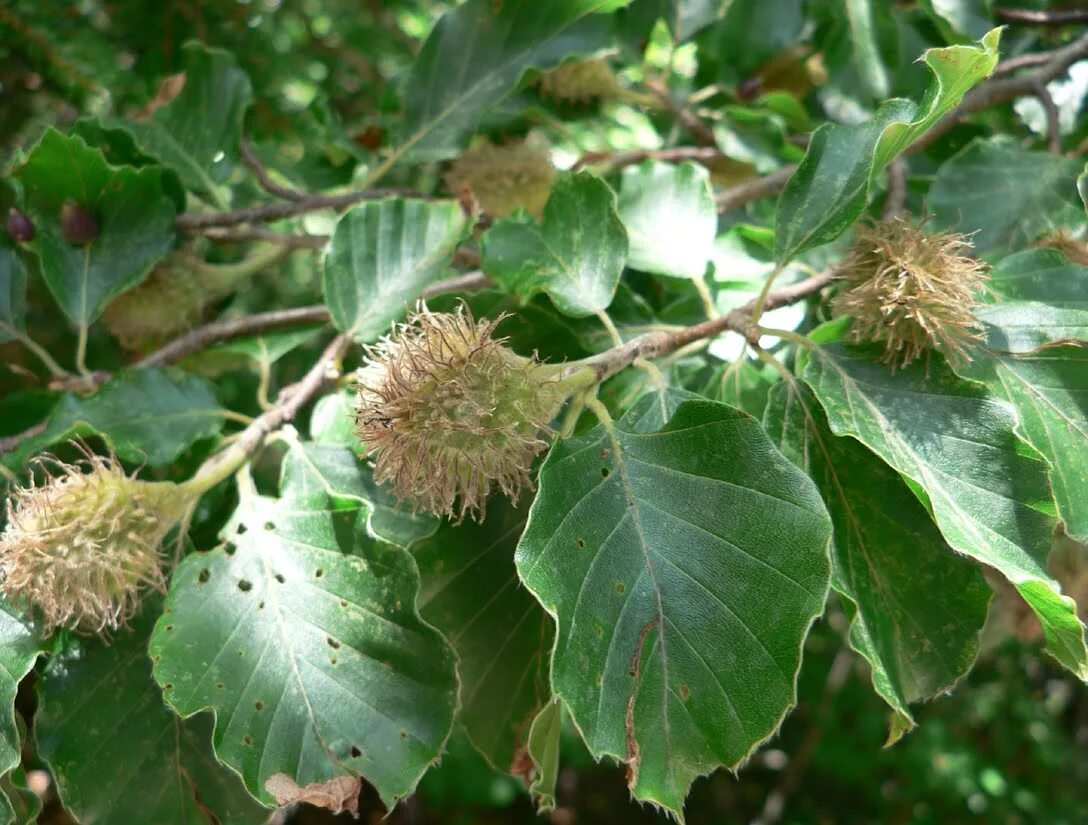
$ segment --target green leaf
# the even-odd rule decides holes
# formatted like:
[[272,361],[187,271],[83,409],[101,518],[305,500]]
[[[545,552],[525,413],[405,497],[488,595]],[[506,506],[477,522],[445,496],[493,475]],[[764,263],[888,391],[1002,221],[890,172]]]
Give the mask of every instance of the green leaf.
[[1002,355],[988,361],[977,361],[959,372],[967,376],[986,381],[1016,408],[1020,422],[1018,433],[1042,455],[1050,467],[1050,480],[1058,511],[1068,533],[1079,540],[1088,540],[1088,352],[1083,345],[1051,347],[1034,354]]
[[725,0],[660,0],[665,12],[661,15],[666,21],[674,37],[678,43],[689,39],[695,34],[721,17],[728,4]]
[[504,288],[527,299],[537,292],[545,292],[563,313],[578,318],[606,310],[612,300],[623,270],[627,254],[627,234],[616,210],[616,198],[606,183],[588,173],[581,172],[571,175],[562,175],[554,183],[539,225],[527,215],[499,221],[484,235],[482,268]]
[[[20,765],[23,739],[14,706],[19,684],[32,669],[43,648],[33,631],[5,602],[0,601],[0,707],[4,708],[0,722],[0,777],[5,777]],[[15,816],[14,804],[0,788],[0,818],[9,823]]]
[[149,648],[155,663],[154,673],[168,703],[185,717],[210,708],[216,713],[214,744],[218,757],[241,774],[248,790],[268,805],[274,801],[265,783],[282,773],[302,787],[346,775],[362,775],[375,786],[387,806],[411,791],[424,771],[438,758],[452,727],[457,691],[454,656],[439,634],[421,621],[415,606],[419,582],[415,566],[407,551],[365,537],[365,507],[333,506],[325,493],[302,480],[275,500],[244,491],[237,511],[223,532],[226,543],[214,551],[189,555],[174,573],[163,616],[156,625]]
[[400,318],[426,285],[439,279],[449,265],[465,226],[465,216],[456,202],[387,199],[366,203],[350,210],[338,221],[324,262],[324,292],[334,324],[341,330],[349,332],[360,342],[372,341],[387,331],[391,323]]
[[443,632],[457,654],[462,700],[459,718],[474,746],[500,771],[513,771],[516,753],[527,744],[534,717],[550,696],[547,666],[553,635],[552,621],[531,595],[520,586],[512,557],[526,521],[526,508],[517,509],[498,497],[490,502],[484,524],[445,525],[434,537],[418,546],[413,553],[421,575],[419,606],[424,619]]
[[930,699],[951,689],[970,669],[979,650],[979,634],[985,621],[991,592],[978,566],[951,550],[926,511],[897,474],[852,438],[837,438],[828,428],[826,418],[808,389],[802,385],[780,382],[772,391],[764,423],[775,444],[816,481],[833,520],[832,586],[852,602],[854,613],[849,635],[850,646],[869,661],[874,688],[908,727],[914,726],[909,704]]
[[658,19],[665,21],[674,40],[679,43],[689,40],[693,35],[720,19],[731,0],[635,0],[624,14],[624,26],[632,32],[638,32],[640,36],[649,31]]
[[535,0],[469,0],[442,16],[425,42],[409,74],[402,95],[404,102],[403,139],[393,158],[408,157],[416,161],[442,159],[456,155],[486,110],[510,94],[528,69],[549,70],[571,55],[590,54],[608,46],[612,40],[608,18],[598,13],[611,12],[627,4],[630,0],[553,0],[543,5]]
[[871,120],[861,124],[824,124],[813,133],[805,157],[783,191],[776,210],[776,257],[783,264],[805,250],[830,242],[843,233],[859,216],[867,203],[871,179],[877,171],[875,154],[882,135],[891,124],[911,120],[916,108],[910,100],[894,99],[883,104]]
[[[107,301],[142,280],[156,262],[166,256],[173,248],[175,205],[164,189],[162,169],[154,167],[109,166],[101,151],[90,147],[79,137],[65,137],[50,126],[15,173],[25,188],[26,209],[35,227],[35,238],[28,246],[40,257],[43,277],[62,310],[79,327],[86,328],[99,316]],[[91,242],[80,246],[72,245],[62,233],[60,215],[65,201],[73,201],[92,214],[98,225],[98,234]]]
[[[974,361],[957,369],[961,374],[984,382],[1015,406],[1020,420],[1019,432],[1050,464],[1050,480],[1059,513],[1069,534],[1081,540],[1088,539],[1088,353],[1083,347],[1088,338],[1088,268],[1070,264],[1059,252],[1039,249],[1007,257],[993,269],[990,284],[993,301],[976,312],[985,327],[989,353],[978,353]],[[1077,340],[1076,345],[1060,345]]]
[[646,395],[619,421],[554,445],[540,472],[540,488],[516,554],[520,577],[558,622],[551,686],[566,704],[594,756],[617,756],[629,764],[629,783],[636,798],[663,806],[679,817],[690,782],[722,765],[736,767],[775,730],[793,703],[802,645],[812,620],[822,611],[829,579],[830,521],[813,483],[774,449],[756,420],[723,404],[676,395]]
[[878,100],[888,97],[890,86],[888,72],[881,54],[879,40],[880,12],[879,8],[874,8],[874,0],[846,0],[844,11],[853,53],[852,58],[853,67],[864,90],[870,97]]
[[146,644],[158,610],[146,610],[131,629],[116,634],[108,643],[97,639],[77,639],[49,664],[39,683],[40,704],[35,719],[35,741],[55,776],[61,800],[80,822],[102,825],[127,825],[134,822],[179,825],[216,821],[226,825],[260,825],[270,814],[250,797],[235,774],[215,762],[211,747],[211,721],[206,716],[183,722],[163,705],[161,693],[152,679]]
[[141,150],[175,171],[187,188],[224,209],[227,205],[220,188],[230,175],[237,161],[245,113],[252,101],[252,90],[249,79],[230,53],[192,42],[184,46],[184,84],[175,98],[153,110],[149,119],[141,121],[116,119],[107,120],[105,126],[129,131]]
[[714,400],[728,404],[761,419],[767,403],[769,391],[775,382],[766,373],[750,361],[746,359],[715,367],[706,379],[687,386],[702,395]]
[[1026,353],[1057,343],[1088,340],[1088,268],[1072,263],[1058,251],[1050,249],[1031,249],[1009,256],[994,266],[989,283],[996,299],[977,308],[976,315],[985,326],[988,344],[998,350],[1011,353]]
[[158,466],[169,464],[199,439],[216,436],[222,428],[223,417],[211,385],[203,379],[172,370],[144,367],[122,371],[91,395],[81,396],[71,393],[63,395],[50,415],[45,430],[33,437],[23,440],[16,449],[3,457],[8,466],[19,466],[34,454],[63,440],[98,434],[104,437],[118,457],[127,462]]
[[315,405],[310,417],[310,434],[313,441],[325,444],[333,444],[358,450],[362,446],[354,433],[354,407],[356,392],[349,390],[344,390],[321,397]]
[[[141,167],[158,165],[157,159],[141,150],[131,132],[122,126],[108,126],[98,119],[91,117],[82,117],[72,125],[68,134],[82,138],[88,145],[100,149],[108,163],[115,166],[128,166]],[[177,173],[171,168],[163,171],[163,182],[164,190],[172,198],[179,213],[185,211],[187,200],[186,191]]]
[[624,169],[619,199],[619,211],[629,239],[628,265],[632,268],[660,275],[693,279],[702,279],[714,254],[714,240],[717,228],[717,215],[706,168],[690,163],[673,165],[647,160],[641,165]]
[[260,375],[285,356],[311,341],[328,327],[323,324],[312,324],[289,329],[271,330],[262,334],[235,339],[224,344],[210,347],[179,359],[176,365],[190,372],[209,378],[216,378],[235,370],[249,370]]
[[837,435],[853,435],[924,492],[937,524],[950,547],[999,571],[1017,588],[1041,621],[1052,656],[1083,679],[1088,679],[1088,651],[1073,601],[1060,593],[1060,585],[1048,575],[1046,563],[1055,522],[1045,466],[1017,437],[1014,409],[979,385],[959,379],[935,353],[926,365],[916,363],[895,372],[877,362],[878,353],[873,347],[853,348],[834,343],[814,349],[804,375],[825,409],[830,426]]
[[933,74],[933,82],[921,104],[899,98],[886,102],[871,120],[857,125],[825,124],[814,133],[804,158],[782,193],[776,213],[776,257],[781,265],[804,251],[835,239],[856,220],[866,206],[872,178],[959,102],[971,87],[991,73],[997,61],[1000,29],[993,29],[976,45],[959,45],[925,51],[923,58]]
[[1010,136],[977,139],[940,167],[926,200],[936,226],[970,233],[977,253],[984,256],[1006,248],[1015,249],[1024,247],[1045,231],[1068,226],[1078,227],[1084,224],[1084,208],[1077,196],[1076,177],[1081,165],[1079,160],[1047,152],[1024,149]]
[[564,714],[562,703],[555,698],[546,703],[534,719],[528,737],[527,752],[534,765],[535,775],[530,784],[530,791],[537,805],[538,813],[547,813],[556,807],[556,787],[558,779],[561,735],[563,726]]
[[18,252],[12,248],[0,245],[0,343],[11,340],[14,333],[23,331],[25,322],[27,277],[26,267]]
[[406,548],[433,535],[439,527],[439,519],[428,515],[412,513],[409,509],[401,505],[389,489],[376,483],[369,465],[346,446],[300,442],[293,445],[284,461],[283,476],[288,483],[317,487],[336,499],[346,499],[365,503],[369,511],[366,522],[367,531],[370,536]]
[[710,34],[717,52],[739,77],[750,74],[795,43],[801,34],[805,21],[804,0],[730,0],[723,19]]
[[990,0],[921,0],[921,6],[941,31],[943,37],[949,42],[960,42],[966,39],[975,39],[983,37],[992,27],[992,13],[990,7]]

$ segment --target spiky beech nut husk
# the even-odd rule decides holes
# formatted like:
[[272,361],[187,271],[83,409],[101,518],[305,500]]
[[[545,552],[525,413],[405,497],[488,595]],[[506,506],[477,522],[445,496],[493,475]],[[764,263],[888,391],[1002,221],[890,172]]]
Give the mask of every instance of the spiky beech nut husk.
[[33,240],[35,233],[34,226],[28,217],[24,213],[17,209],[11,208],[7,214],[5,224],[7,233],[12,241],[17,244],[28,243]]
[[125,350],[142,351],[190,330],[201,323],[205,316],[209,301],[216,300],[219,296],[209,297],[194,273],[196,268],[201,262],[193,255],[180,250],[155,266],[146,279],[108,303],[101,320]]
[[49,459],[39,461],[45,481],[15,490],[7,503],[7,524],[0,536],[0,593],[13,604],[27,609],[39,619],[46,634],[59,627],[87,633],[104,632],[121,626],[135,613],[141,593],[148,587],[164,588],[159,546],[166,533],[179,521],[189,500],[177,485],[166,482],[143,482],[127,475],[112,459],[90,455],[76,466]]
[[966,254],[972,247],[968,236],[956,233],[930,233],[902,218],[894,219],[856,226],[853,244],[839,267],[838,276],[846,282],[846,288],[832,300],[833,312],[852,317],[850,335],[853,342],[872,341],[884,343],[884,361],[895,366],[904,366],[930,350],[938,350],[954,363],[968,361],[971,345],[982,338],[982,327],[973,312],[988,275],[988,265]]
[[1056,249],[1064,254],[1069,260],[1082,266],[1088,266],[1088,244],[1078,238],[1067,230],[1058,230],[1036,241],[1034,245],[1039,247]]
[[601,58],[591,58],[564,63],[558,67],[541,75],[538,81],[539,88],[544,95],[560,101],[583,103],[614,98],[619,94],[620,87],[615,75],[607,61]]
[[445,175],[446,184],[450,191],[460,195],[466,188],[486,214],[495,217],[506,217],[519,207],[537,217],[541,216],[557,171],[545,151],[522,141],[501,145],[485,143],[469,150],[455,160]]
[[61,231],[67,241],[73,245],[80,246],[86,245],[94,241],[99,236],[99,224],[94,215],[83,206],[73,201],[66,201],[61,208],[60,219]]
[[487,499],[495,487],[515,501],[520,491],[531,484],[530,469],[534,458],[548,445],[543,436],[566,395],[553,370],[533,359],[519,356],[493,335],[499,320],[477,320],[463,307],[449,314],[434,314],[421,305],[407,323],[397,326],[392,334],[367,350],[367,361],[357,374],[356,435],[375,457],[375,480],[391,484],[397,497],[419,510],[462,519],[467,513],[482,521]]

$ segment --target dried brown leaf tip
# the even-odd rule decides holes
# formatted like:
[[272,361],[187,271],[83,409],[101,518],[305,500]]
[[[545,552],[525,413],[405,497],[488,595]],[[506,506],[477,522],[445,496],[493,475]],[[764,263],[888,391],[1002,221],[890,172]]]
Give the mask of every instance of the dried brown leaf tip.
[[291,777],[283,773],[275,773],[265,781],[265,790],[274,797],[279,806],[303,803],[326,809],[335,814],[343,813],[358,814],[359,798],[362,788],[362,780],[358,777],[346,776],[336,777],[325,782],[314,782],[302,787]]
[[988,265],[968,255],[971,245],[967,235],[955,233],[931,233],[905,220],[898,218],[871,224],[859,224],[855,229],[854,242],[839,268],[839,276],[847,285],[831,302],[835,315],[852,317],[850,336],[854,342],[874,341],[884,343],[884,362],[903,367],[923,354],[936,349],[954,363],[970,360],[969,348],[982,337],[982,327],[973,312],[988,275]]
[[467,513],[482,521],[487,498],[496,488],[514,500],[530,482],[531,461],[548,445],[543,436],[566,395],[552,369],[532,359],[519,356],[493,336],[498,320],[475,320],[463,306],[453,313],[432,313],[421,305],[408,322],[395,328],[392,334],[367,350],[367,362],[357,375],[356,435],[375,456],[375,479],[392,485],[397,497],[426,512],[462,519]]
[[449,191],[460,194],[466,189],[487,215],[494,217],[506,217],[519,207],[539,218],[547,201],[556,170],[545,150],[525,142],[496,145],[486,142],[468,150],[453,162],[445,176],[445,181]]
[[170,528],[180,520],[188,500],[173,483],[143,482],[131,477],[112,459],[89,455],[76,466],[45,457],[37,463],[45,481],[15,489],[7,503],[7,524],[0,536],[0,594],[39,617],[45,634],[61,626],[81,632],[102,632],[121,627],[135,612],[145,587],[165,588],[158,545]]

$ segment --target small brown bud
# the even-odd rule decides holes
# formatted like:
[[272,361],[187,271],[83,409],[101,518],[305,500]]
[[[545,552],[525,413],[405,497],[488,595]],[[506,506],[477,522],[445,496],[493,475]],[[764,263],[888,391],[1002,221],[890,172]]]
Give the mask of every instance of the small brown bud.
[[33,240],[35,233],[34,226],[28,217],[22,212],[15,208],[11,208],[6,219],[6,229],[9,236],[13,242],[18,244],[27,243]]
[[974,314],[978,293],[984,288],[989,266],[966,254],[972,247],[967,235],[955,233],[930,233],[900,218],[855,226],[854,242],[838,269],[847,287],[832,300],[834,314],[852,317],[850,337],[854,342],[875,341],[885,343],[885,362],[902,367],[929,350],[940,350],[952,363],[970,360],[969,348],[982,337],[982,327]]
[[76,246],[84,246],[94,241],[99,236],[99,224],[94,215],[81,205],[71,201],[66,201],[61,208],[60,221],[62,233],[68,242]]

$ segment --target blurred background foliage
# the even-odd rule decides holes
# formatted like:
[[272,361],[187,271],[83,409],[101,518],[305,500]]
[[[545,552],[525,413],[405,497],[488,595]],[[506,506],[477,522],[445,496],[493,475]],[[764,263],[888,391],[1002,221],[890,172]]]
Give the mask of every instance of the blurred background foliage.
[[[870,687],[863,661],[849,653],[843,637],[847,618],[834,606],[808,639],[797,707],[775,739],[759,751],[737,780],[724,771],[697,783],[686,805],[692,823],[1084,823],[1088,768],[1088,691],[1040,654],[1039,630],[1013,599],[999,596],[992,602],[989,638],[977,667],[951,695],[917,709],[918,730],[883,751],[888,722],[886,708]],[[255,103],[247,117],[246,131],[262,161],[293,185],[316,190],[348,184],[383,145],[401,104],[397,84],[433,24],[455,1],[409,0],[0,0],[0,152],[8,156],[33,142],[46,125],[68,126],[82,115],[137,114],[153,100],[163,78],[181,69],[183,44],[193,38],[230,51],[253,82]],[[851,0],[746,0],[690,2],[691,16],[662,20],[675,0],[638,0],[616,16],[616,42],[607,57],[624,93],[607,103],[558,101],[543,94],[530,80],[487,123],[495,141],[537,132],[567,166],[583,153],[668,146],[681,126],[652,93],[651,78],[692,104],[727,157],[711,164],[716,186],[734,185],[800,159],[804,134],[822,120],[858,121],[891,95],[921,97],[927,75],[915,58],[924,48],[973,39],[993,23],[989,2],[855,2]],[[492,771],[462,736],[456,736],[440,767],[427,774],[417,794],[390,814],[391,823],[507,823],[535,821],[534,810],[520,782]],[[630,803],[620,767],[592,762],[572,729],[564,739],[555,824],[657,822],[654,812]],[[952,129],[912,162],[911,208],[917,211],[930,171],[980,133],[1002,132],[1027,141],[1043,131],[1042,113],[1022,100]],[[768,258],[765,232],[774,201],[769,199],[723,217],[721,253],[742,297]],[[41,418],[48,397],[23,381],[33,364],[18,346],[0,346],[0,436],[20,431]],[[317,300],[321,292],[309,255],[298,255],[271,280],[260,280],[230,299],[240,312]],[[218,372],[217,391],[230,409],[247,410],[259,378],[249,363],[228,360],[203,367]],[[30,323],[50,352],[71,351],[73,335],[45,295],[31,293]],[[1088,74],[1075,72],[1058,102],[1066,146],[1085,146],[1088,120],[1080,116]],[[1069,37],[1059,28],[1014,28],[1002,37],[1003,59],[1056,45]],[[692,294],[644,290],[660,318],[682,322],[701,311]],[[194,525],[194,542],[213,536],[231,502],[205,501]],[[442,169],[425,166],[399,170],[392,183],[427,190],[440,186]],[[116,344],[100,330],[91,342],[94,364],[122,363]],[[312,352],[294,349],[284,355],[279,372],[285,384],[312,362]],[[183,477],[203,458],[199,448],[169,471]],[[1065,579],[1088,589],[1088,571],[1074,563]],[[382,807],[370,796],[364,818],[382,822]],[[329,820],[309,809],[295,817],[300,824]],[[870,15],[863,32],[853,15],[860,6]],[[1018,8],[1043,8],[1043,2],[1018,2]],[[210,253],[230,257],[229,244]]]

